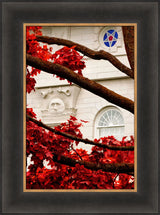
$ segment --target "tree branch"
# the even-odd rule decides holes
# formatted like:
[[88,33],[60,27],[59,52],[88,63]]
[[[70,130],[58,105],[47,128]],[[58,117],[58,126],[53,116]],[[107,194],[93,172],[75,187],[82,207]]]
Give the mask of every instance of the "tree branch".
[[27,65],[29,65],[38,69],[42,70],[51,74],[55,74],[70,81],[71,82],[73,82],[83,88],[103,98],[108,101],[121,107],[131,112],[132,113],[134,113],[134,102],[131,100],[118,94],[95,82],[77,74],[71,70],[61,65],[52,63],[47,61],[41,60],[40,58],[34,57],[28,54],[26,56],[26,61]]
[[129,62],[132,69],[134,72],[134,26],[124,26],[122,27],[124,38],[125,48],[126,50]]
[[133,70],[129,68],[120,62],[116,57],[109,53],[103,50],[97,51],[92,50],[84,46],[77,43],[73,42],[69,40],[62,39],[54,37],[41,36],[37,36],[37,39],[35,39],[39,42],[44,42],[48,44],[54,44],[67,46],[69,47],[76,46],[75,49],[76,50],[89,57],[93,59],[100,60],[100,59],[107,60],[111,63],[122,72],[129,76],[129,77],[134,78],[134,74]]
[[56,162],[66,165],[68,165],[74,167],[75,167],[76,164],[84,165],[85,168],[93,170],[102,170],[106,172],[122,173],[131,174],[133,175],[134,169],[134,164],[121,163],[103,164],[99,164],[82,160],[76,160],[65,156],[61,156],[58,158],[60,156],[58,156],[54,154],[53,161]]
[[73,151],[74,151],[81,160],[83,160],[81,156],[79,154],[74,148],[72,144],[71,147]]
[[86,143],[84,144],[89,144],[91,145],[100,147],[105,148],[112,150],[117,150],[126,151],[128,150],[133,151],[134,149],[134,147],[132,146],[117,146],[103,145],[105,144],[95,142],[90,140],[86,138],[86,139],[79,138],[70,134],[64,132],[58,131],[48,126],[40,121],[37,120],[28,115],[27,114],[27,119],[33,122],[39,126],[44,128],[58,135],[64,136],[65,137],[76,141]]

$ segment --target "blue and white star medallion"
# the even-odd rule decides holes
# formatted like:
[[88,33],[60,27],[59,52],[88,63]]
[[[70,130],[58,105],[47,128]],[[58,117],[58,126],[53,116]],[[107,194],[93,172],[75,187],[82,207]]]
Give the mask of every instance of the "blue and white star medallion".
[[104,35],[103,40],[104,44],[108,47],[113,47],[116,43],[118,38],[118,34],[117,31],[110,29],[112,30],[108,30]]

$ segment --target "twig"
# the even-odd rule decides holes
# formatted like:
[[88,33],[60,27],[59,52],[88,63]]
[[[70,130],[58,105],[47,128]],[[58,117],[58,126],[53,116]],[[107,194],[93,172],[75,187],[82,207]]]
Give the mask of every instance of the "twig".
[[73,150],[81,160],[83,160],[81,156],[79,154],[73,147],[71,144],[72,151]]

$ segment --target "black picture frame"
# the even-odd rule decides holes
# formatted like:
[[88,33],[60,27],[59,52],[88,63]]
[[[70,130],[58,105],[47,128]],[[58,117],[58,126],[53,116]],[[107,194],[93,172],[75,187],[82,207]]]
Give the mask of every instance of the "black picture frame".
[[[78,2],[72,1],[68,2],[60,1],[36,2],[38,1],[24,2],[1,2],[2,20],[2,95],[2,146],[1,150],[2,160],[1,173],[2,176],[1,180],[2,200],[1,202],[2,214],[11,213],[31,214],[38,213],[51,214],[62,213],[66,214],[75,213],[81,213],[85,214],[90,213],[129,213],[141,213],[158,214],[158,115],[158,11],[159,5],[158,1],[138,2],[139,1],[129,2],[121,1],[117,2],[105,1],[84,1]],[[50,193],[46,192],[42,193],[37,192],[33,193],[23,192],[23,23],[45,23],[137,23],[138,40],[137,59],[137,136],[138,149],[137,188],[137,193],[120,193],[104,192],[100,193],[94,192],[68,192]]]

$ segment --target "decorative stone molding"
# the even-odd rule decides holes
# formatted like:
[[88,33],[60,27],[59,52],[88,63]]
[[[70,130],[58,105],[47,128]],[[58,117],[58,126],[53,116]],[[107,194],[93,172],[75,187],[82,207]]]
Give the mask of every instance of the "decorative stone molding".
[[45,109],[41,110],[41,111],[43,122],[47,124],[48,125],[55,125],[59,124],[68,120],[71,115],[74,116],[76,116],[77,109],[73,108],[64,108],[66,109],[62,112],[54,111],[50,111],[49,109]]
[[69,88],[65,88],[65,89],[61,87],[60,86],[57,90],[57,92],[62,93],[63,93],[67,96],[70,96],[71,94],[71,92]]
[[43,98],[46,98],[48,94],[50,94],[54,92],[51,88],[48,89],[40,91],[42,92],[40,93]]
[[76,108],[77,99],[79,95],[80,91],[81,88],[75,85],[71,85],[73,86],[62,86],[52,87],[48,89],[47,88],[39,89],[41,95],[42,95],[40,103],[41,103],[40,107],[41,117],[44,123],[49,124],[55,124],[63,122],[69,119],[70,115],[75,116],[77,111]]

